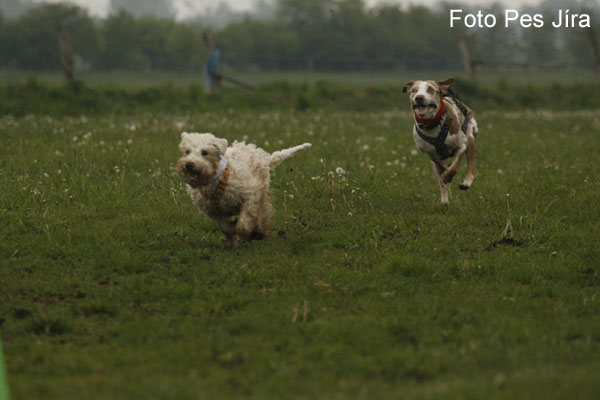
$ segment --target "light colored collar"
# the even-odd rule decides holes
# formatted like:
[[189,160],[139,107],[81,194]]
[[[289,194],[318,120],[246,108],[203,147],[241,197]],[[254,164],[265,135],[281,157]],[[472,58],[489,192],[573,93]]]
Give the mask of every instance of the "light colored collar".
[[212,183],[208,186],[212,187],[214,184],[214,190],[208,190],[208,187],[201,188],[200,190],[203,195],[207,200],[211,202],[212,206],[217,210],[221,210],[220,202],[226,187],[228,180],[229,174],[228,161],[223,155],[220,160],[218,172],[215,176]]
[[218,168],[217,172],[214,177],[213,180],[214,181],[218,180],[221,176],[226,168],[228,163],[228,161],[226,157],[222,155],[220,159]]

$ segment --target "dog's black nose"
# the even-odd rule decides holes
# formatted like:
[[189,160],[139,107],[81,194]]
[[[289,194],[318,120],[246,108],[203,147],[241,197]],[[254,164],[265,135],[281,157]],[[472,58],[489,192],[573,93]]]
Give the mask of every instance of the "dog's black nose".
[[415,102],[419,104],[423,103],[424,101],[424,96],[420,95],[415,97]]
[[191,162],[187,162],[185,165],[185,169],[188,171],[189,171],[193,170],[194,166],[195,165]]

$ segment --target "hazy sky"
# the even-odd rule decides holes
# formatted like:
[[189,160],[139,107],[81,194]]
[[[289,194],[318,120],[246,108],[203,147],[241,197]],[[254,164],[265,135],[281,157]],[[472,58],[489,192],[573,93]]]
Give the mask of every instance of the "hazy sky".
[[[179,18],[189,16],[190,11],[201,11],[208,7],[215,7],[221,2],[225,2],[233,9],[237,11],[245,11],[251,9],[256,0],[174,0]],[[68,0],[71,2],[79,5],[88,8],[93,15],[101,16],[105,16],[108,11],[110,0]],[[504,4],[508,7],[518,7],[522,5],[538,4],[541,0],[501,0],[500,2]],[[389,0],[365,0],[365,3],[370,6],[380,3],[395,4],[418,3],[423,4],[423,1]],[[472,4],[483,4],[492,3],[492,1],[480,0],[458,0],[459,3]],[[60,2],[65,0],[34,0],[38,2]],[[433,1],[425,1],[425,4],[433,3]]]

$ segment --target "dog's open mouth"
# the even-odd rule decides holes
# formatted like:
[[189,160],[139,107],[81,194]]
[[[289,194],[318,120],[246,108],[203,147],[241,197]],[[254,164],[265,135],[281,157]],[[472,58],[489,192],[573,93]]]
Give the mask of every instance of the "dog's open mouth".
[[208,185],[210,183],[210,179],[207,176],[195,171],[186,171],[185,175],[184,175],[186,180],[189,185],[195,188],[196,188]]
[[413,109],[416,114],[420,117],[424,117],[433,112],[437,109],[437,105],[436,105],[432,103],[427,105],[423,104],[417,104],[413,105]]

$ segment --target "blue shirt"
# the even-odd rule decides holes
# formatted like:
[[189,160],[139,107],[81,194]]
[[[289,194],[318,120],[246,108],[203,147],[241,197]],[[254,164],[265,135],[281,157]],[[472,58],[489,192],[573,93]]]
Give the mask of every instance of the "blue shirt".
[[204,71],[204,78],[206,87],[212,90],[218,90],[218,80],[215,76],[219,74],[219,63],[220,53],[218,49],[214,49],[207,59],[205,64]]

